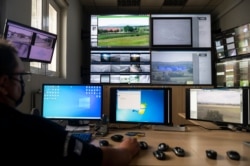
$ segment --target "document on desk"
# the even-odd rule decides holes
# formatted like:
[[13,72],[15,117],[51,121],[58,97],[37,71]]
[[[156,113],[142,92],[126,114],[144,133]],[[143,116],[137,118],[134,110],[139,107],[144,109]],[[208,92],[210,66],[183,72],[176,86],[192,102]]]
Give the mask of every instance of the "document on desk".
[[89,131],[90,130],[90,126],[89,125],[83,126],[73,126],[67,125],[66,128],[67,131]]

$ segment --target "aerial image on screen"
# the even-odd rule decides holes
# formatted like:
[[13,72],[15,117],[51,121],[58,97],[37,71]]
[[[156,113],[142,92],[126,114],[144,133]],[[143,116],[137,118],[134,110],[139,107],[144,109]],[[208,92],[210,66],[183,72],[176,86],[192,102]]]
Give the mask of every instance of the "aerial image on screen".
[[150,30],[149,19],[149,15],[92,15],[91,18],[91,46],[94,47],[129,47],[127,46],[134,47],[145,47],[149,46]]
[[155,84],[175,84],[179,85],[196,84],[200,85],[201,84],[212,84],[212,76],[211,55],[211,51],[151,51],[152,58],[151,62],[152,70],[151,77],[151,82]]

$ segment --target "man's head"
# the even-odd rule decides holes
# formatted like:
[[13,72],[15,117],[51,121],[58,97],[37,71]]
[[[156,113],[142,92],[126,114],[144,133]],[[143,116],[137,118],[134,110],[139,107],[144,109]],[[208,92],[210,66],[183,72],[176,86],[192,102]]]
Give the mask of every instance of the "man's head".
[[0,102],[6,104],[10,106],[15,107],[21,103],[24,95],[24,83],[22,75],[26,74],[21,60],[20,59],[17,55],[18,53],[14,47],[4,39],[0,39]]

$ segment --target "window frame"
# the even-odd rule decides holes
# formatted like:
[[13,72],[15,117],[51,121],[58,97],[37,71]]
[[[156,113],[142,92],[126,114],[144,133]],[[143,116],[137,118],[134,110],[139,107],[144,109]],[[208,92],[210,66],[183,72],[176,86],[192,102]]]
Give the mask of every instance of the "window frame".
[[[61,17],[61,12],[62,12],[60,4],[58,4],[58,1],[48,0],[32,0],[31,19],[31,25],[37,28],[41,28],[41,29],[49,32],[49,17],[50,19],[49,10],[50,5],[56,12],[56,21],[57,19],[56,27],[57,25],[56,31],[58,32],[50,32],[57,34],[57,35],[61,35],[61,30],[60,26],[62,18]],[[60,75],[60,70],[59,72],[60,66],[60,61],[59,57],[60,53],[60,42],[58,37],[57,40],[53,56],[52,61],[50,64],[38,62],[30,62],[30,70],[32,74],[45,75],[43,76],[59,77]],[[49,65],[55,65],[55,67],[51,67],[56,69],[54,70],[50,70],[51,66]],[[33,20],[34,21],[39,23],[35,23],[36,25],[33,24]],[[33,3],[37,4],[34,8]],[[41,17],[36,19],[35,17]]]

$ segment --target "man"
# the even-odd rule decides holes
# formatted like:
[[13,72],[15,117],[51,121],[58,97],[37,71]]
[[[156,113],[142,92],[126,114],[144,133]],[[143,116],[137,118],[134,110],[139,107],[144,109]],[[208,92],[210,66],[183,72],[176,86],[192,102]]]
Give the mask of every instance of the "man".
[[25,72],[22,62],[17,55],[18,54],[15,48],[5,40],[0,39],[0,132],[1,130],[0,143],[1,161],[7,165],[11,165],[15,163],[28,165],[37,163],[41,164],[52,163],[65,165],[70,164],[88,165],[99,166],[97,165],[118,166],[127,165],[131,160],[140,150],[139,144],[135,138],[127,138],[116,147],[97,147],[93,145],[82,142],[71,137],[69,133],[60,125],[44,118],[37,116],[22,113],[15,108],[21,103],[24,95],[24,82],[23,77],[29,73]]

